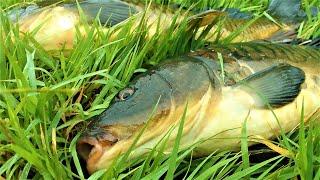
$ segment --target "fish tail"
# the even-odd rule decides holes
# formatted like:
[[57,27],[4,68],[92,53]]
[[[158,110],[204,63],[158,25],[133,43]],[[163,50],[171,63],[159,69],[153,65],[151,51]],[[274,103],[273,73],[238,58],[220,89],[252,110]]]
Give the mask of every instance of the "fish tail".
[[316,38],[314,39],[307,40],[301,39],[295,39],[292,41],[286,44],[300,45],[307,46],[309,46],[315,48],[316,48],[320,49],[320,38]]
[[273,42],[280,43],[284,43],[288,44],[297,39],[297,34],[296,27],[294,26],[289,26],[283,29],[282,29],[266,40]]

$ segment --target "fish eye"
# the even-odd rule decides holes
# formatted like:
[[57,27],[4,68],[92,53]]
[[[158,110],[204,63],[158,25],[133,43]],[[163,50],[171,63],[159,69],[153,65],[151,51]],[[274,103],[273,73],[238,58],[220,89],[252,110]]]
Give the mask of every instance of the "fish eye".
[[124,101],[128,99],[133,95],[135,90],[133,89],[135,88],[128,87],[130,88],[126,88],[122,90],[118,93],[117,98],[119,101]]

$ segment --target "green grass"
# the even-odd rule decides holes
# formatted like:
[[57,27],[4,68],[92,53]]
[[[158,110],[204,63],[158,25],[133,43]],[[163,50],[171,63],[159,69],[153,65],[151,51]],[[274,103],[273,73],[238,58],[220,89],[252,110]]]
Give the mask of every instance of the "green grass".
[[[109,104],[118,91],[125,86],[136,73],[143,72],[145,68],[156,64],[167,57],[178,55],[203,46],[205,42],[201,40],[194,40],[194,34],[186,33],[186,22],[177,27],[173,26],[166,32],[159,32],[149,40],[145,40],[146,25],[142,22],[135,34],[128,31],[131,22],[124,26],[113,43],[107,43],[109,36],[114,32],[102,33],[98,28],[97,22],[92,29],[88,28],[88,37],[79,39],[75,48],[69,56],[59,53],[53,56],[47,52],[30,36],[20,37],[16,27],[9,23],[2,10],[22,2],[18,0],[1,0],[0,9],[0,78],[0,176],[10,179],[27,178],[42,179],[80,179],[89,178],[84,165],[76,153],[75,144],[90,117],[100,114]],[[294,155],[290,158],[277,154],[263,145],[248,149],[248,140],[243,138],[240,153],[230,152],[214,152],[208,157],[193,159],[192,154],[195,145],[178,152],[179,141],[175,144],[172,155],[167,156],[162,153],[167,139],[164,137],[158,147],[142,158],[127,163],[125,155],[117,161],[112,169],[99,171],[91,175],[90,179],[102,178],[107,179],[113,177],[117,179],[155,179],[164,178],[171,179],[175,177],[179,179],[236,179],[254,177],[260,179],[289,178],[300,177],[304,179],[320,179],[320,126],[314,122],[307,126],[303,126],[298,130],[279,137],[276,143]],[[202,0],[193,8],[199,11],[208,7],[239,7],[243,10],[258,14],[265,8],[267,1],[250,0],[224,1],[216,1]],[[305,38],[320,36],[319,24],[320,20],[319,14],[317,18],[309,19],[300,27],[299,36]],[[320,6],[319,0],[304,1],[304,6],[307,10],[310,4]],[[188,8],[191,4],[187,0],[176,0]],[[246,124],[243,124],[242,137],[246,137]],[[14,33],[13,39],[6,38],[8,33]],[[94,29],[98,30],[97,37],[94,36]],[[181,133],[177,134],[177,141],[181,137]]]

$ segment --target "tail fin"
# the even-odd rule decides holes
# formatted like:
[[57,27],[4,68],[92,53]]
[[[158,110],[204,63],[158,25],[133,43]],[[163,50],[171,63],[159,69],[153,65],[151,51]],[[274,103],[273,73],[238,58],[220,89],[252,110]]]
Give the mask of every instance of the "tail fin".
[[316,48],[320,48],[320,38],[317,38],[308,40],[298,39],[294,39],[293,41],[286,43],[289,44],[300,45],[313,47]]
[[316,48],[320,48],[320,38],[316,38],[316,39],[311,40],[300,43],[302,45],[306,45],[311,46]]

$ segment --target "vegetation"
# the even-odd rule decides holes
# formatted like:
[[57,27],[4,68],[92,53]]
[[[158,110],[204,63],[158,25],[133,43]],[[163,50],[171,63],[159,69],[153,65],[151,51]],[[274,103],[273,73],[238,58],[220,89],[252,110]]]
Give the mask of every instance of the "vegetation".
[[[102,33],[96,21],[91,28],[87,27],[88,34],[86,38],[79,38],[75,47],[71,52],[61,52],[55,53],[47,52],[35,41],[31,35],[21,36],[16,26],[9,22],[4,11],[18,5],[35,2],[30,0],[1,0],[0,13],[0,176],[9,179],[25,179],[29,178],[40,179],[94,179],[101,178],[108,179],[112,177],[119,179],[158,179],[162,176],[170,180],[174,177],[190,179],[236,179],[253,177],[260,179],[270,179],[279,178],[288,179],[296,177],[303,179],[320,179],[320,126],[315,123],[303,125],[298,129],[280,137],[274,143],[280,146],[289,156],[284,153],[279,154],[262,145],[256,146],[248,149],[248,138],[243,138],[241,145],[241,152],[214,152],[210,156],[198,159],[192,159],[193,146],[178,152],[178,142],[169,156],[162,154],[163,144],[159,143],[159,148],[153,150],[146,156],[133,162],[127,162],[125,156],[117,161],[112,169],[99,171],[89,176],[86,171],[84,162],[79,159],[76,151],[75,144],[90,117],[100,114],[109,104],[118,91],[126,85],[135,74],[140,72],[166,58],[181,54],[204,46],[204,40],[194,38],[194,32],[186,32],[186,22],[177,27],[173,23],[169,31],[156,33],[151,39],[146,40],[146,26],[143,22],[135,32],[129,32],[130,22],[122,28],[112,43],[108,40],[113,31]],[[192,7],[192,11],[200,11],[206,8],[237,7],[244,11],[252,12],[256,15],[260,14],[266,9],[267,1],[253,0],[217,1],[213,0],[202,0]],[[320,36],[320,13],[316,18],[309,17],[301,26],[299,30],[299,36],[305,38],[314,38]],[[304,0],[304,8],[308,10],[310,6],[320,6],[320,2],[316,0]],[[183,7],[191,7],[193,1],[181,0],[176,0]],[[246,131],[244,127],[243,136],[246,137]]]

